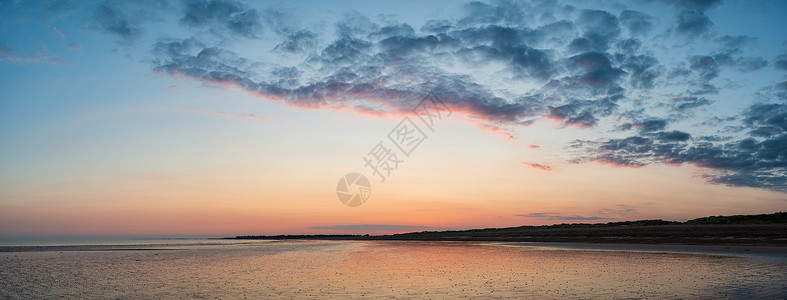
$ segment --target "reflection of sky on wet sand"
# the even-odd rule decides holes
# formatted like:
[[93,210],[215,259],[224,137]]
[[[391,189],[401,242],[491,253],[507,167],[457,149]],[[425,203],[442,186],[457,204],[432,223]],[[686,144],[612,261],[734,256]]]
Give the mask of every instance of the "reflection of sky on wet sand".
[[708,298],[783,297],[787,286],[787,262],[727,256],[633,252],[566,250],[441,242],[274,242],[243,245],[178,246],[171,250],[135,251],[9,252],[0,254],[0,297],[49,298],[59,296],[70,298],[99,297],[159,298],[164,297],[281,298],[324,297],[343,298],[364,296],[405,298],[478,297],[593,298],[607,297]]

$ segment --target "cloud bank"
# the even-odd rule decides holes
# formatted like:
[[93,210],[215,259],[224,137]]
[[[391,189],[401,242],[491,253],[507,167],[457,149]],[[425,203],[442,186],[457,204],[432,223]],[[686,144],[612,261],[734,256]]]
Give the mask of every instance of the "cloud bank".
[[[353,11],[321,30],[291,21],[298,18],[280,9],[258,8],[231,0],[189,0],[177,4],[177,23],[193,35],[159,38],[151,45],[153,69],[160,73],[234,86],[260,97],[307,109],[348,109],[375,116],[407,113],[425,94],[436,93],[452,110],[477,120],[485,127],[506,131],[544,120],[556,122],[558,126],[583,128],[607,136],[595,139],[577,139],[567,147],[575,153],[571,163],[599,162],[638,168],[653,164],[693,164],[706,170],[703,176],[712,183],[787,191],[787,81],[772,82],[735,117],[708,116],[724,90],[726,75],[771,69],[785,71],[785,53],[771,59],[750,54],[748,50],[758,39],[744,35],[723,35],[707,13],[722,4],[718,1],[641,1],[642,5],[667,6],[671,17],[658,16],[626,6],[626,1],[609,9],[590,9],[553,1],[517,2],[513,1],[471,2],[464,5],[459,17],[426,19],[420,26],[383,19],[378,20]],[[127,15],[105,1],[96,8],[92,18],[96,28],[134,42],[144,30]],[[296,63],[254,58],[232,47],[240,41],[254,41],[265,37],[279,42],[264,50]],[[665,56],[663,49],[697,40],[709,45],[682,57]],[[693,129],[683,124],[703,111],[707,117]],[[676,42],[654,44],[658,38]],[[529,163],[531,167],[546,169],[550,167]],[[653,93],[662,95],[662,99],[652,100]]]
[[377,224],[357,224],[353,225],[341,225],[321,226],[311,227],[311,229],[343,230],[354,230],[377,231],[419,231],[436,230],[436,228],[427,226],[403,225]]

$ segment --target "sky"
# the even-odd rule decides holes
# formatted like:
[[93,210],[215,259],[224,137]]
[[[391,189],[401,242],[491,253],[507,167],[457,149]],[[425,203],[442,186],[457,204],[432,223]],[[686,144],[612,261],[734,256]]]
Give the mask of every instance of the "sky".
[[649,219],[683,220],[712,215],[773,213],[787,210],[787,38],[787,3],[782,1],[648,0],[620,1],[242,1],[226,0],[143,1],[1,1],[0,6],[0,237],[47,236],[225,236],[259,234],[382,234],[398,232]]

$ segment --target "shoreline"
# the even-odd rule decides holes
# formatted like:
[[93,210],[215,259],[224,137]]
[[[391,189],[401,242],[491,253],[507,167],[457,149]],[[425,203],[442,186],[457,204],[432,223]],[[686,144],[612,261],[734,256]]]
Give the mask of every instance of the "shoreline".
[[480,241],[422,240],[342,239],[299,239],[256,241],[227,244],[200,243],[159,245],[68,245],[46,246],[0,246],[0,253],[59,252],[95,252],[108,251],[112,252],[139,251],[145,252],[152,251],[179,251],[190,250],[182,247],[226,246],[244,246],[274,242],[296,243],[301,242],[366,242],[428,244],[466,244],[511,247],[528,247],[555,250],[600,251],[639,252],[673,254],[687,254],[731,256],[773,259],[781,261],[787,260],[787,245],[731,245],[709,244],[680,244],[617,243],[567,242],[516,242]]
[[775,259],[782,261],[787,260],[787,246],[749,245],[751,246],[737,245],[707,245],[685,244],[624,244],[602,243],[551,243],[529,242],[516,242],[512,243],[492,243],[492,245],[515,247],[532,247],[552,249],[594,251],[610,251],[633,252],[662,253],[687,254],[713,255],[732,256]]
[[226,239],[243,240],[290,240],[294,239],[311,240],[399,240],[422,241],[466,241],[507,243],[508,242],[571,243],[612,244],[664,244],[687,245],[732,245],[755,246],[787,246],[787,224],[729,224],[697,225],[682,224],[674,225],[625,226],[570,228],[498,228],[457,231],[421,232],[386,235],[289,235],[267,236],[239,236]]

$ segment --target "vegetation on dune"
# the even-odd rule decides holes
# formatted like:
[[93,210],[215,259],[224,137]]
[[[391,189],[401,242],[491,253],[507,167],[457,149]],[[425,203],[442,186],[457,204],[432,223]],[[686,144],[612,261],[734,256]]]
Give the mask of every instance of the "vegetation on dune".
[[[648,226],[679,225],[683,224],[694,225],[721,224],[787,224],[787,212],[779,212],[771,214],[747,215],[717,216],[711,216],[694,219],[683,222],[677,221],[667,221],[660,219],[600,223],[566,223],[550,225],[510,227],[504,228],[492,228],[449,231],[450,232],[486,232],[534,230],[565,228],[593,228],[610,227],[633,226]],[[405,235],[422,234],[446,232],[447,231],[425,231],[421,232],[416,232],[400,234],[398,235]]]
[[694,219],[684,222],[687,224],[780,224],[787,223],[787,212],[779,212],[771,214],[747,215],[719,216],[712,216]]
[[355,235],[288,235],[266,236],[238,236],[234,239],[340,239],[344,238],[357,239],[383,239],[387,237],[416,238],[427,238],[458,234],[471,235],[490,233],[496,236],[505,235],[516,232],[520,233],[529,231],[534,233],[549,229],[600,228],[611,228],[657,226],[694,225],[732,225],[755,224],[787,224],[787,212],[779,212],[771,214],[747,215],[715,216],[703,217],[682,222],[678,221],[667,221],[658,219],[600,223],[567,223],[551,225],[511,227],[445,231],[427,231],[398,234],[383,236]]

